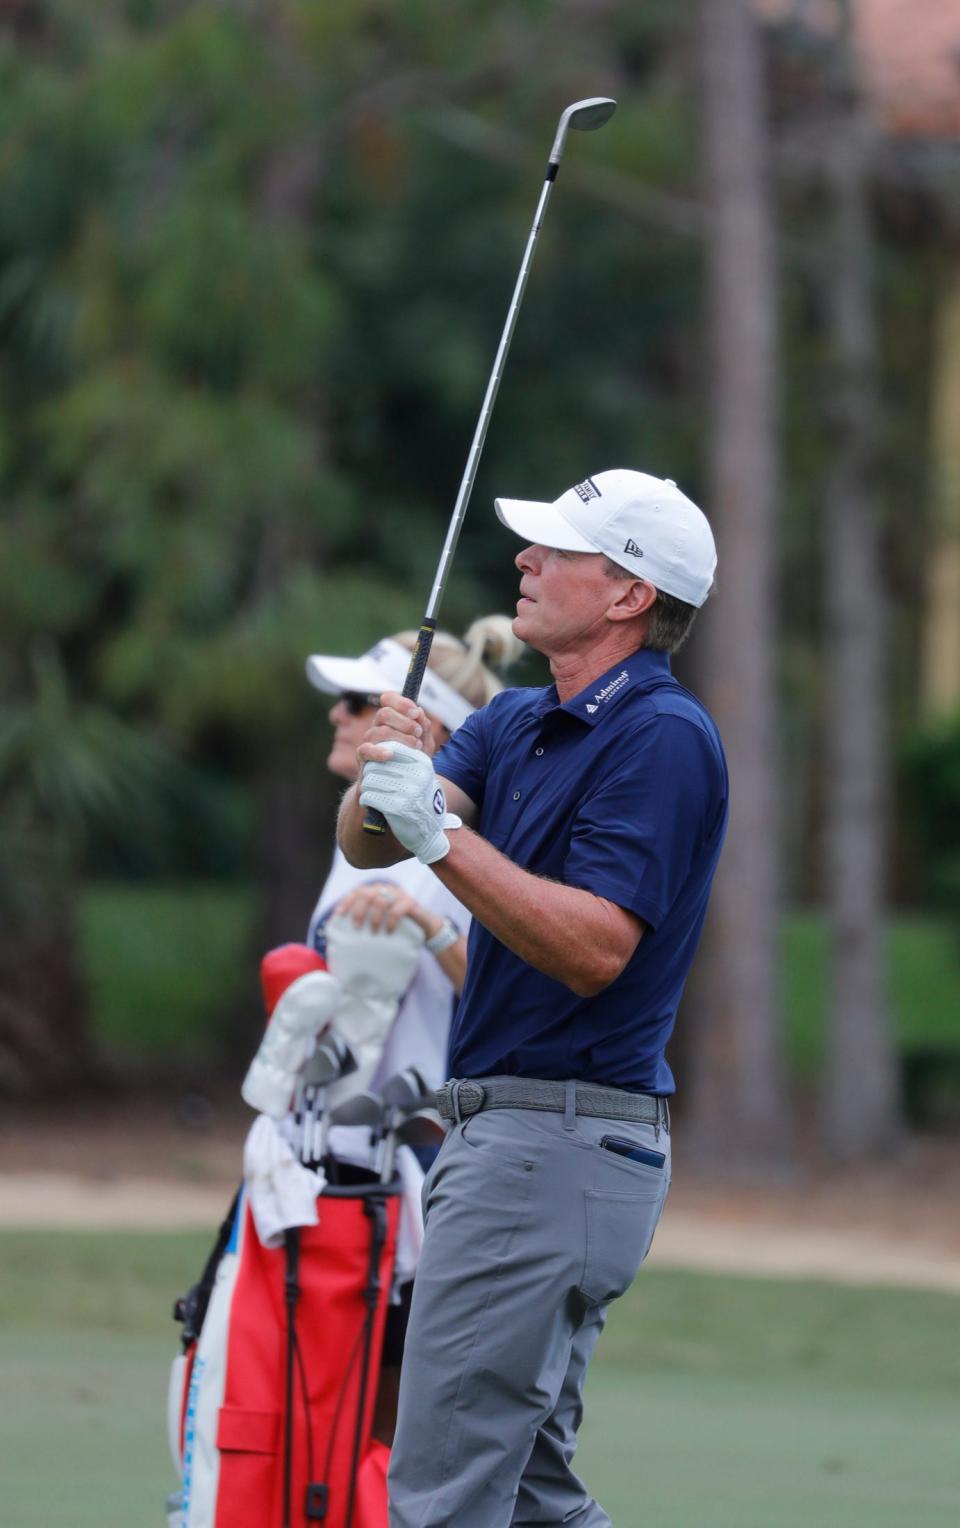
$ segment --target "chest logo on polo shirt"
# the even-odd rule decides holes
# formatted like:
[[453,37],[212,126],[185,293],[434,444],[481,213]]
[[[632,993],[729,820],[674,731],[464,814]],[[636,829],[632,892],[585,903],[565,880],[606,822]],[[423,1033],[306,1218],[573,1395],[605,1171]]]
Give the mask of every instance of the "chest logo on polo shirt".
[[589,714],[594,714],[598,710],[598,706],[595,704],[587,702],[586,705],[586,709]]

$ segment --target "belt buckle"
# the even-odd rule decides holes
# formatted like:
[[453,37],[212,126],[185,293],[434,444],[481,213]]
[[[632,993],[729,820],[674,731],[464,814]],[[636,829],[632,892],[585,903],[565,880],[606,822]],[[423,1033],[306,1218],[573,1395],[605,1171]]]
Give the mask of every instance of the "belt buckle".
[[[470,1079],[459,1079],[449,1083],[449,1098],[454,1122],[459,1126],[465,1117],[470,1117],[482,1108],[486,1095],[483,1086]],[[461,1098],[461,1089],[468,1089],[467,1098]]]

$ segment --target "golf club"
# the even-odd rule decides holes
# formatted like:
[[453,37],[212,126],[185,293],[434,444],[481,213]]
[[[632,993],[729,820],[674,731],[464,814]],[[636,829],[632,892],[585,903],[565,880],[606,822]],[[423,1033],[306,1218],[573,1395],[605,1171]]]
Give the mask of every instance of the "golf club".
[[379,1139],[385,1120],[387,1108],[380,1096],[367,1090],[362,1090],[352,1095],[336,1106],[329,1112],[329,1125],[368,1126],[371,1132],[371,1148],[375,1147]]
[[[328,1088],[338,1082],[358,1069],[358,1063],[355,1054],[342,1038],[337,1035],[337,1039],[342,1049],[340,1056],[340,1067],[336,1074],[327,1085]],[[327,1141],[329,1129],[328,1113],[325,1111],[322,1115],[319,1140],[317,1147],[318,1160],[324,1161],[327,1154]]]
[[420,1107],[434,1097],[433,1091],[427,1085],[418,1069],[411,1066],[400,1072],[393,1075],[384,1085],[381,1091],[382,1100],[393,1109],[406,1113]]
[[324,1126],[321,1119],[319,1143],[317,1138],[318,1118],[322,1113],[322,1097],[331,1084],[357,1069],[357,1061],[349,1045],[337,1031],[331,1029],[326,1033],[302,1068],[301,1075],[305,1091],[305,1116],[300,1153],[302,1162],[322,1160],[325,1145]]
[[[592,131],[604,126],[616,109],[616,101],[610,98],[585,98],[568,106],[561,115],[549,158],[543,185],[478,420],[426,610],[421,623],[402,692],[407,699],[417,700],[430,653],[442,597],[460,533],[525,287],[536,241],[564,150],[569,129]],[[377,809],[368,808],[362,827],[367,834],[381,835],[387,831],[386,819]]]
[[361,1090],[344,1100],[330,1111],[330,1125],[363,1125],[378,1126],[384,1114],[384,1105],[381,1097],[367,1090]]
[[385,1139],[386,1143],[380,1177],[382,1183],[389,1183],[392,1177],[396,1148],[400,1145],[408,1145],[415,1148],[439,1147],[445,1138],[446,1133],[437,1115],[426,1112],[409,1115],[401,1119],[388,1128]]

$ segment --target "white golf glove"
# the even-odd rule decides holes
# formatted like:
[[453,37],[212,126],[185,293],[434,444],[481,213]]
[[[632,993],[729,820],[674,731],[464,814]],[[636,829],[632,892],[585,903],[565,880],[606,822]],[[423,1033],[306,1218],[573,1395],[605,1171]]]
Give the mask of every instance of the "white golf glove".
[[369,761],[364,765],[359,801],[363,806],[376,808],[383,814],[396,839],[423,864],[431,864],[446,856],[450,849],[445,830],[462,827],[461,818],[447,812],[445,796],[430,759],[424,752],[399,743],[390,743],[391,755],[387,762]]
[[317,970],[306,973],[288,986],[277,1002],[258,1050],[251,1063],[241,1089],[242,1097],[255,1110],[278,1118],[286,1113],[299,1069],[312,1051],[315,1037],[326,1026],[341,1000],[342,990],[340,981],[330,972]]

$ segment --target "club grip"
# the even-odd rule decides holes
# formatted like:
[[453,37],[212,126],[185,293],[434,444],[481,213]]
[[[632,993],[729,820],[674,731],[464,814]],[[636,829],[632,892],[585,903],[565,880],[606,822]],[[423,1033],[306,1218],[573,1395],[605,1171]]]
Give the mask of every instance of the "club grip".
[[[425,616],[421,624],[406,675],[402,692],[404,697],[417,702],[421,685],[428,663],[436,627],[436,620]],[[367,808],[362,826],[365,833],[371,836],[383,836],[388,830],[386,819],[380,811],[374,808]]]

